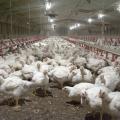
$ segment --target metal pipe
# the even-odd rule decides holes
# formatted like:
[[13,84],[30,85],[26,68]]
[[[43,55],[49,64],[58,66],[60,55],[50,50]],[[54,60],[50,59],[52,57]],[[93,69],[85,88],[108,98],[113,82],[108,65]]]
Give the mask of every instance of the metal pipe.
[[31,29],[31,20],[30,22],[31,14],[30,4],[31,0],[29,3],[29,0],[28,1],[28,33],[30,37]]
[[12,9],[11,11],[12,7],[12,0],[10,0],[10,39],[12,39],[13,35],[13,22]]

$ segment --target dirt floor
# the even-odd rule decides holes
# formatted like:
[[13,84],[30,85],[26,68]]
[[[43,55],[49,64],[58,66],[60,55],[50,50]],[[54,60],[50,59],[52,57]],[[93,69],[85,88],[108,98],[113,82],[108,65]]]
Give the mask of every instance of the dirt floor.
[[[45,96],[41,94],[36,96],[29,95],[31,96],[26,97],[26,99],[22,99],[18,102],[23,105],[21,111],[17,112],[16,113],[13,109],[13,107],[14,106],[12,100],[13,99],[8,99],[8,96],[0,95],[0,120],[93,120],[95,119],[91,118],[88,119],[86,116],[86,119],[85,119],[85,115],[87,112],[87,107],[82,107],[77,103],[75,103],[71,102],[71,101],[63,91],[57,88],[51,88],[52,94],[53,95],[49,94],[50,95],[43,97]],[[110,120],[108,119],[103,119],[106,120]],[[99,120],[98,118],[95,120]],[[9,100],[9,102],[7,101]]]

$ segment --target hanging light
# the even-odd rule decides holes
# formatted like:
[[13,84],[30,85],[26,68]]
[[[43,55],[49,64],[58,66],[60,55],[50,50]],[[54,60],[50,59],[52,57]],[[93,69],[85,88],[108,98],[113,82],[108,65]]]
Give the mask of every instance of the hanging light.
[[120,11],[120,4],[118,4],[116,9],[119,13]]
[[50,19],[50,22],[53,23],[54,21],[54,19]]
[[76,26],[79,27],[80,27],[80,23],[77,23]]
[[53,23],[55,19],[54,18],[48,17],[48,21],[51,23]]
[[99,13],[98,15],[98,19],[102,19],[105,15],[103,13]]
[[73,30],[73,27],[72,26],[68,29]]
[[88,23],[92,23],[93,21],[93,19],[92,18],[88,18]]
[[45,5],[46,9],[47,10],[51,9],[51,2],[47,1],[46,1]]

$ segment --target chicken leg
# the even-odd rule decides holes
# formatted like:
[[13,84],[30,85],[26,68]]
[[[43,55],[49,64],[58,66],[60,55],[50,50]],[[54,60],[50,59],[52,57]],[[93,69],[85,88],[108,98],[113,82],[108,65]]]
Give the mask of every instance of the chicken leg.
[[104,119],[103,118],[103,109],[101,108],[100,116],[100,120]]
[[14,108],[15,111],[17,112],[21,110],[21,106],[19,104],[19,97],[17,97],[19,96],[15,97],[15,100],[16,104]]

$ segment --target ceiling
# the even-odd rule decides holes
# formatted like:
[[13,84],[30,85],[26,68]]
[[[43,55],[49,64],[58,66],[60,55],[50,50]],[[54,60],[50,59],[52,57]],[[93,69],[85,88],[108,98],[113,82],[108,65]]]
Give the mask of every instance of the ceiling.
[[45,6],[45,0],[0,0],[0,19],[3,20],[7,19],[8,23],[10,15],[12,15],[13,19],[20,21],[20,20],[24,23],[25,21],[25,25],[28,21],[29,22],[36,25],[40,24],[41,25],[50,25],[49,21],[48,23],[48,18],[47,14],[53,13],[51,14],[56,14],[56,19],[55,21],[56,25],[61,26],[68,26],[73,24],[77,22],[83,23],[84,24],[88,24],[87,21],[88,18],[91,17],[95,19],[94,25],[95,23],[96,25],[100,22],[97,18],[97,14],[102,10],[103,13],[107,15],[106,16],[104,20],[106,24],[116,24],[120,23],[120,13],[116,10],[114,4],[119,1],[117,0],[50,0],[52,4],[52,6],[50,10],[48,11],[46,11]]

